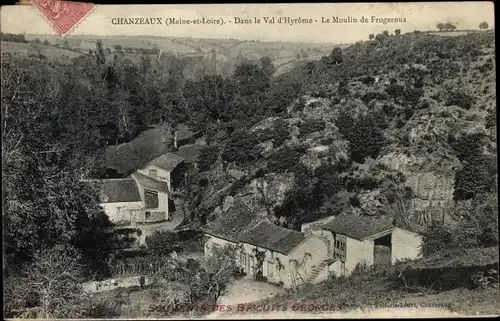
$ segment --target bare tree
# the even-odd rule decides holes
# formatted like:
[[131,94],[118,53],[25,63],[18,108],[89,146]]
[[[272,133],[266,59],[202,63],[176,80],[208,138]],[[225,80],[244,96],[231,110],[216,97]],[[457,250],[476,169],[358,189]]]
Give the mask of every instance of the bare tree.
[[89,315],[90,297],[82,290],[81,285],[83,281],[83,267],[79,263],[79,256],[75,251],[66,249],[61,246],[57,246],[51,249],[37,252],[33,256],[33,262],[23,273],[23,277],[9,287],[6,292],[7,301],[10,305],[6,310],[12,316],[34,318],[77,318]]

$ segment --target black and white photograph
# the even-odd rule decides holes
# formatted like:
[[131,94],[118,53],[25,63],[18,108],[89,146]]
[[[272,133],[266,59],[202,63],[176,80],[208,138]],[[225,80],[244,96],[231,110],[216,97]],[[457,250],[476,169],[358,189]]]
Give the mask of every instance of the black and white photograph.
[[186,5],[109,5],[53,0],[32,0],[1,8],[1,96],[4,319],[238,319],[379,318],[499,316],[499,265],[495,29],[494,2],[226,4]]

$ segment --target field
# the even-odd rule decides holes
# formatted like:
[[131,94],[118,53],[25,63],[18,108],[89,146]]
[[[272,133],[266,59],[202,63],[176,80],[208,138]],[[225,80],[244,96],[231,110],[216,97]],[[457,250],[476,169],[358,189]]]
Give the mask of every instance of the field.
[[81,55],[81,53],[74,51],[56,47],[54,46],[46,45],[38,44],[40,45],[35,45],[28,43],[9,42],[5,41],[1,41],[1,49],[2,55],[6,53],[13,55],[28,55],[33,54],[37,55],[39,51],[43,55],[51,59],[56,59],[62,61],[70,61],[68,60]]
[[[235,39],[208,39],[161,37],[129,37],[125,36],[117,37],[106,37],[78,36],[61,38],[48,35],[27,35],[26,40],[31,41],[38,39],[42,42],[47,41],[52,45],[57,44],[62,45],[66,40],[72,49],[85,53],[90,50],[94,50],[96,41],[100,38],[105,49],[109,48],[112,52],[116,51],[116,47],[120,46],[125,52],[125,56],[133,61],[138,62],[143,54],[126,52],[128,48],[137,49],[159,49],[164,53],[168,53],[183,57],[193,56],[211,59],[214,52],[218,63],[225,63],[229,62],[233,63],[239,59],[257,60],[265,56],[271,57],[276,67],[276,76],[294,68],[297,62],[317,60],[331,51],[335,44],[323,43],[264,42],[256,41],[243,41]],[[53,46],[44,46],[42,53],[49,57],[57,57],[67,50],[55,48],[53,53],[47,50]],[[20,47],[9,44],[9,52],[22,51],[31,46],[27,43]],[[66,55],[72,57],[77,56],[77,52]]]

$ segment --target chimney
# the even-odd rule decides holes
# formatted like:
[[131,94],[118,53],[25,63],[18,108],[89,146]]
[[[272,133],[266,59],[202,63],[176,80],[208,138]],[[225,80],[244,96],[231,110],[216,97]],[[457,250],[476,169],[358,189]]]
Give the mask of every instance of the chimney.
[[174,132],[174,148],[176,149],[178,148],[177,143],[177,139],[178,133],[176,129]]

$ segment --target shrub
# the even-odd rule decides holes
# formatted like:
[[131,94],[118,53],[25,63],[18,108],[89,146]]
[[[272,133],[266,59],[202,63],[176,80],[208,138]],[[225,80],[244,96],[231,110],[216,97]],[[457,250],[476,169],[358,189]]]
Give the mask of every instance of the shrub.
[[386,145],[386,141],[381,130],[372,115],[362,116],[356,121],[346,114],[341,114],[338,119],[336,124],[340,131],[340,132],[349,142],[352,160],[362,163],[366,157],[376,158],[379,154],[381,149]]
[[283,143],[291,138],[289,128],[289,124],[282,120],[277,120],[274,124],[272,128],[268,128],[262,131],[258,135],[258,141],[266,141],[271,140],[273,143],[273,147],[280,147]]
[[455,173],[455,183],[453,196],[455,200],[467,200],[483,193],[491,191],[495,185],[496,171],[496,161],[494,158],[490,158],[483,155],[476,155],[478,156],[468,157],[464,162],[463,167]]
[[447,250],[454,249],[458,248],[458,243],[454,229],[440,223],[433,222],[426,230],[424,234],[422,251],[424,256],[428,256],[434,254],[441,253]]
[[170,231],[163,230],[161,231],[156,231],[152,234],[146,237],[146,246],[150,249],[152,253],[160,255],[169,253],[173,251],[178,241],[177,233]]
[[423,89],[414,87],[413,88],[409,87],[411,88],[406,88],[405,93],[405,97],[404,97],[407,102],[414,104],[418,103],[423,94]]
[[396,99],[398,98],[402,98],[404,96],[405,92],[405,88],[402,86],[395,83],[389,85],[385,90],[390,96]]
[[205,171],[209,170],[211,165],[215,163],[218,157],[220,152],[220,148],[216,146],[210,145],[212,146],[207,146],[203,147],[200,151],[198,164],[200,171]]
[[300,136],[304,136],[311,133],[323,130],[325,127],[325,121],[320,119],[309,119],[300,125]]
[[229,162],[234,162],[240,165],[245,165],[250,163],[254,161],[259,157],[261,150],[257,145],[258,143],[258,137],[253,133],[247,130],[237,130],[231,137],[225,147],[222,153],[222,160]]
[[300,163],[299,158],[306,151],[302,148],[295,148],[287,146],[281,149],[276,152],[269,158],[268,163],[268,169],[273,172],[281,173],[282,172],[291,171],[295,172],[295,167]]
[[386,100],[388,97],[386,93],[380,92],[372,91],[363,95],[361,99],[367,106],[369,102],[375,99],[378,100]]
[[462,161],[476,156],[482,154],[483,136],[482,134],[466,134],[459,137],[456,141],[452,135],[448,139],[451,146],[455,152],[458,158]]
[[488,115],[486,117],[486,122],[485,127],[487,128],[491,128],[496,126],[496,108],[492,109],[493,110],[488,111]]
[[449,93],[448,94],[445,103],[446,106],[456,105],[457,106],[464,109],[470,109],[474,103],[474,99],[465,93],[460,91],[453,91]]

